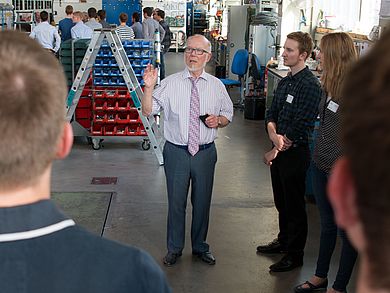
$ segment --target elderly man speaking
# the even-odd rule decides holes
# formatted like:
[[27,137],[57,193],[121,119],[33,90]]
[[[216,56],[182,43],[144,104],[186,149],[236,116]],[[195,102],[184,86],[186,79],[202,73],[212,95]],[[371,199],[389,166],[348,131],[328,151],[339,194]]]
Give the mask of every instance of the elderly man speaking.
[[186,67],[183,71],[169,76],[162,81],[160,86],[154,89],[157,79],[157,70],[150,65],[146,68],[144,75],[145,88],[142,103],[143,114],[147,116],[158,113],[160,110],[164,110],[164,134],[166,141],[163,152],[164,157],[169,209],[168,214],[167,241],[168,252],[163,260],[165,265],[172,266],[182,254],[185,237],[185,221],[187,197],[191,181],[192,225],[191,232],[192,254],[208,264],[215,265],[215,258],[211,253],[206,240],[209,222],[209,215],[217,153],[214,142],[217,136],[217,130],[228,125],[233,115],[233,104],[224,86],[218,79],[204,71],[204,67],[211,57],[211,44],[204,36],[194,35],[188,39],[184,53],[184,60]]

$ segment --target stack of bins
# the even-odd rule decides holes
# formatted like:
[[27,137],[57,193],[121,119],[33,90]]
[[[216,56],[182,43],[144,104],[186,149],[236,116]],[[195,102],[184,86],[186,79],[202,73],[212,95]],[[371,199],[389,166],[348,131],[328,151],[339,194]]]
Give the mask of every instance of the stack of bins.
[[[90,40],[88,39],[80,39],[75,41],[72,40],[68,40],[61,43],[60,54],[60,61],[62,64],[69,89],[72,85],[74,76],[76,75],[81,64],[88,47]],[[92,85],[89,81],[84,88],[80,97],[80,99],[75,112],[75,117],[77,122],[86,129],[89,130],[91,129],[92,114]],[[72,41],[74,42],[73,45],[73,53],[72,50]]]
[[[93,113],[91,133],[94,136],[145,136],[147,135],[130,94],[125,86],[125,83],[112,52],[107,43],[103,43],[94,64],[93,77],[93,83],[95,87],[92,96],[92,115]],[[130,63],[139,82],[142,86],[143,82],[142,77],[144,69],[148,64],[153,62],[154,55],[153,46],[153,42],[142,40],[129,40],[123,42],[123,46],[128,56]]]
[[92,96],[93,90],[89,87],[85,87],[82,93],[76,109],[75,112],[75,116],[76,120],[81,126],[89,131],[91,130],[92,114]]
[[[67,82],[69,89],[72,85],[73,79],[77,73],[89,44],[90,40],[88,39],[81,39],[74,41],[73,47],[74,49],[72,53],[72,40],[68,40],[61,43],[61,46],[59,55],[60,61],[64,69],[65,77],[66,75]],[[73,63],[74,68],[71,67]],[[74,74],[74,76],[71,75]]]

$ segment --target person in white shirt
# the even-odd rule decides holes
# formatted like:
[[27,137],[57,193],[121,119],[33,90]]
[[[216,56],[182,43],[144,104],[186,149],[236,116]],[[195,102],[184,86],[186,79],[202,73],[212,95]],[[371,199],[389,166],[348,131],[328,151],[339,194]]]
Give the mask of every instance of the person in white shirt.
[[61,39],[56,28],[49,24],[48,19],[49,15],[47,11],[43,11],[40,13],[41,23],[36,26],[30,34],[30,37],[35,40],[42,45],[42,47],[51,51],[57,53],[60,47]]
[[89,27],[84,24],[82,20],[83,18],[83,13],[79,11],[77,11],[73,13],[73,22],[76,23],[72,28],[71,31],[72,39],[90,39],[92,38],[93,30]]
[[97,21],[97,10],[94,8],[92,7],[88,9],[88,15],[89,19],[85,24],[93,30],[98,29],[102,29],[102,24]]

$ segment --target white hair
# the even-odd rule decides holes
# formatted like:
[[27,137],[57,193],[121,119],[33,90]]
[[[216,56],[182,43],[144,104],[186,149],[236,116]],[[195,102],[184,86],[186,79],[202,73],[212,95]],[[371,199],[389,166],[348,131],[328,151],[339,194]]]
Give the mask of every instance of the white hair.
[[197,38],[201,37],[207,44],[209,54],[210,52],[211,54],[211,50],[212,46],[210,41],[204,36],[199,34],[194,34],[196,35],[193,35],[189,37],[188,36],[187,42],[193,38]]

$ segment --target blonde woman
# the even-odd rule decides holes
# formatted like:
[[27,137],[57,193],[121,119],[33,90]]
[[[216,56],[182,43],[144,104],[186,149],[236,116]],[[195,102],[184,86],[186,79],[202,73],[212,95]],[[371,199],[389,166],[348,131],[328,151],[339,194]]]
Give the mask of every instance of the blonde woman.
[[343,231],[339,230],[335,223],[333,210],[328,199],[326,187],[331,168],[334,163],[342,154],[339,137],[340,127],[340,114],[339,103],[342,98],[341,93],[344,81],[352,64],[357,60],[357,56],[353,41],[349,35],[345,33],[332,33],[324,36],[321,41],[320,47],[321,51],[320,56],[320,62],[323,69],[321,80],[323,91],[323,95],[319,107],[320,124],[316,138],[313,159],[314,163],[313,178],[313,189],[317,205],[319,209],[321,222],[321,235],[319,252],[315,274],[309,280],[302,284],[295,287],[295,292],[311,292],[319,290],[326,290],[328,286],[328,280],[327,276],[331,259],[335,247],[338,231],[342,241],[342,248],[337,275],[332,287],[326,291],[329,293],[334,293],[345,292],[356,260],[357,254]]

